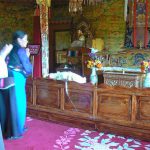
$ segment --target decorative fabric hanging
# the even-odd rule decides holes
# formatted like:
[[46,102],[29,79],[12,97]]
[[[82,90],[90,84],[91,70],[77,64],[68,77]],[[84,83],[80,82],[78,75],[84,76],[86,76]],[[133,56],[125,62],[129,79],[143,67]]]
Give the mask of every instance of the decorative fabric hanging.
[[37,4],[39,5],[40,11],[40,21],[41,31],[41,35],[42,51],[42,76],[45,77],[49,74],[49,41],[48,32],[49,34],[48,29],[48,16],[49,16],[48,14],[49,10],[48,12],[48,7],[52,6],[51,5],[51,0],[36,0]]
[[134,0],[133,12],[134,16],[133,21],[133,43],[134,47],[137,47],[136,34],[136,13],[137,5],[136,4],[137,0]]
[[146,5],[146,9],[145,20],[145,30],[144,43],[144,47],[147,48],[148,44],[148,0],[146,0],[145,4],[146,3],[145,7]]
[[125,22],[127,18],[127,14],[128,4],[128,0],[125,0],[124,5],[124,18]]

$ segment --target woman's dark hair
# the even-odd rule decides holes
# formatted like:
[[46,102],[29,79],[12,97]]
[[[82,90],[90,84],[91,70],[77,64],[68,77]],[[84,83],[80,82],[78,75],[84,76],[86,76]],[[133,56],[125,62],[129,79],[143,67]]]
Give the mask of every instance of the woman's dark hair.
[[12,38],[13,41],[11,42],[16,43],[18,38],[22,38],[21,39],[26,35],[28,34],[23,31],[19,30],[15,32],[14,31]]

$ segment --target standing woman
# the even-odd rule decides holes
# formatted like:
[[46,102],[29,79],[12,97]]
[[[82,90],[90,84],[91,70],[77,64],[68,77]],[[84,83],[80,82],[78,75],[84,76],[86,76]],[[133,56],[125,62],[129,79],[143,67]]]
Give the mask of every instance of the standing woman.
[[32,74],[32,65],[29,59],[30,54],[28,49],[26,48],[27,46],[28,40],[28,36],[25,32],[21,31],[17,31],[13,34],[13,38],[12,45],[13,43],[13,48],[9,55],[8,67],[12,72],[14,79],[15,87],[14,85],[15,90],[16,102],[16,112],[18,125],[20,136],[24,133],[25,128],[26,112],[26,106],[27,108],[26,99],[26,92],[25,88],[26,82],[27,77]]
[[[3,95],[2,94],[5,88],[8,88],[14,85],[13,82],[14,81],[9,80],[8,75],[7,65],[5,61],[6,57],[12,49],[13,46],[10,44],[8,45],[7,43],[2,49],[1,51],[0,49],[0,65],[1,63],[0,72],[0,150],[4,150],[5,149],[4,146],[2,134],[2,130],[1,128],[2,126],[4,131],[5,126],[4,128],[6,121],[6,114],[5,103],[5,99],[3,99]],[[7,81],[7,84],[4,83],[4,81]]]

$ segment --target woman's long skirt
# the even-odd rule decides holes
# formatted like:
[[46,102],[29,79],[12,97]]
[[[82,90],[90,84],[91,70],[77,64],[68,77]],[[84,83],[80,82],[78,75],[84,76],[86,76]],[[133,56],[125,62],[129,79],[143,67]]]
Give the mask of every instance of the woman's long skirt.
[[26,101],[26,92],[25,87],[26,83],[26,79],[23,74],[19,73],[21,72],[12,71],[14,79],[15,87],[14,85],[15,90],[16,102],[16,107],[18,119],[18,125],[20,133],[23,134],[24,132],[26,117],[26,110],[27,106]]
[[19,138],[24,132],[24,128],[26,117],[26,94],[25,89],[26,79],[21,73],[14,71],[12,71],[15,85],[8,88],[2,89],[0,89],[0,121],[4,138]]
[[2,135],[1,126],[0,127],[0,150],[4,150],[4,144]]
[[0,122],[2,130],[2,131],[4,138],[9,138],[13,136],[16,137],[20,136],[20,132],[18,126],[18,117],[16,109],[16,100],[14,84],[14,80],[12,80],[12,77],[9,77],[4,79],[4,86],[0,88]]

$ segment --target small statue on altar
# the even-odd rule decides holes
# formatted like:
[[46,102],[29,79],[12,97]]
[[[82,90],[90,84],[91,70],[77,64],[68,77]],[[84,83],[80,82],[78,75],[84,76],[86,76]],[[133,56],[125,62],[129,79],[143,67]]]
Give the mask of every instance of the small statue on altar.
[[80,41],[85,42],[85,37],[82,31],[83,30],[78,29],[80,30],[77,30],[77,34],[79,42]]
[[85,37],[82,30],[78,29],[77,32],[77,40],[76,40],[71,43],[71,47],[84,47],[85,45]]

